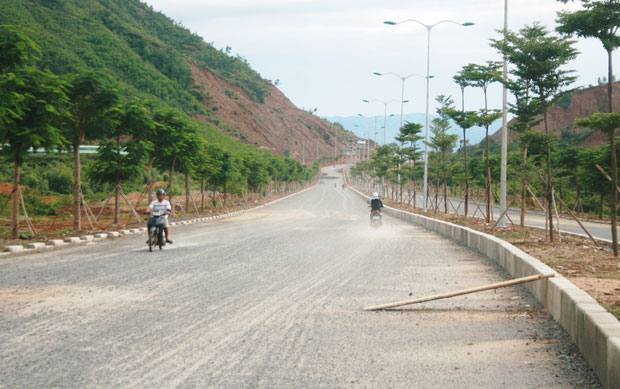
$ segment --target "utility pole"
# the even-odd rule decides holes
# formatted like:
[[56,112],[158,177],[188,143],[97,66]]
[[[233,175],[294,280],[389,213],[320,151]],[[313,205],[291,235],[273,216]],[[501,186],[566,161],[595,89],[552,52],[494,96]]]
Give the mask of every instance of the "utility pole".
[[[507,191],[507,146],[508,141],[507,130],[507,91],[506,84],[504,81],[503,88],[502,124],[501,160],[500,193],[500,215],[504,215],[507,207],[506,191]],[[505,40],[508,28],[508,0],[505,0],[504,5],[504,27],[503,31],[504,35]],[[504,54],[503,61],[503,80],[507,82],[507,56]],[[498,227],[506,227],[506,220],[505,216],[500,216],[500,220],[498,222]]]

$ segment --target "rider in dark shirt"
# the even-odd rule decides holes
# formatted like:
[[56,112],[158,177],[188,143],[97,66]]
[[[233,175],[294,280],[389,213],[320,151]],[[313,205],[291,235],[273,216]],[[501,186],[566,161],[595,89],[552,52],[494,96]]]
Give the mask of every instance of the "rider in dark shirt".
[[381,200],[378,196],[378,192],[374,192],[370,200],[371,213],[370,217],[372,220],[372,213],[377,209],[380,213],[382,206],[383,208],[383,204]]

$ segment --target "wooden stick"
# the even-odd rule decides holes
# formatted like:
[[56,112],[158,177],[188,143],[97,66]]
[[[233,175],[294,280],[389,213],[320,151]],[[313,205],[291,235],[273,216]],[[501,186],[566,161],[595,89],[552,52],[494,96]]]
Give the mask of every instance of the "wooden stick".
[[84,211],[85,213],[90,226],[91,226],[91,230],[95,230],[94,226],[91,220],[90,216],[88,212],[88,206],[87,206],[84,198],[82,193],[80,191],[80,196],[84,207]]
[[92,210],[89,206],[85,199],[85,198],[82,192],[81,196],[82,196],[83,203],[85,207],[87,210],[87,214],[89,213],[91,217],[91,218],[94,222],[95,225],[97,225],[97,227],[100,227],[95,218],[95,216]]
[[588,236],[596,246],[596,247],[600,247],[599,243],[598,243],[585,227],[576,216],[570,209],[556,193],[555,195],[562,205],[563,205],[568,209],[569,213],[575,220]]
[[507,214],[507,212],[509,209],[507,206],[506,208],[497,220],[493,226],[491,230],[492,231],[496,228],[500,221],[503,217],[503,216]]
[[34,236],[36,235],[36,231],[33,224],[31,222],[26,209],[24,199],[23,200],[23,195],[21,190],[18,185],[18,192],[19,198],[24,214],[28,228],[31,234]]
[[535,281],[556,276],[553,274],[548,274],[544,275],[540,274],[501,282],[484,286],[466,289],[464,290],[436,295],[398,302],[364,308],[364,311],[370,311],[381,310],[400,306],[413,304],[463,295],[492,289],[496,289],[509,286]]
[[134,215],[138,221],[138,223],[142,223],[142,220],[133,207],[129,200],[124,193],[124,192],[122,189],[122,187],[119,187],[120,191],[120,193],[127,203],[131,209]]
[[547,212],[545,208],[539,201],[536,196],[533,192],[529,186],[530,185],[526,185],[526,187],[529,192],[532,196],[536,203],[537,204],[543,209],[543,211]]
[[[597,164],[596,163],[596,168],[601,172],[610,183],[612,182],[612,179],[608,174],[602,167]],[[620,192],[620,187],[617,186],[617,187]]]
[[8,203],[11,197],[11,195],[8,195],[8,196],[4,203],[0,208],[0,212],[1,214],[4,210],[4,209]]
[[112,196],[114,192],[113,190],[104,203],[97,216],[95,219],[97,221],[102,214],[104,210]]
[[553,185],[551,189],[552,193],[552,204],[555,212],[556,218],[557,228],[558,234],[558,238],[561,243],[562,241],[560,230],[560,220],[556,204],[555,197],[556,194],[554,190]]

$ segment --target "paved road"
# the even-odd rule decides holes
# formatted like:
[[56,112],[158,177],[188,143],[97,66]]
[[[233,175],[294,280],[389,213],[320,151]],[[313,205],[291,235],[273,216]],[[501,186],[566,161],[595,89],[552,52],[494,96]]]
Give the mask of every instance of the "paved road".
[[[609,223],[601,223],[582,221],[582,223],[593,236],[598,239],[603,239],[611,241],[611,227]],[[587,235],[574,219],[567,217],[560,217],[560,230],[566,232],[574,233],[582,235],[587,238]],[[525,223],[527,226],[534,227],[545,228],[545,217],[541,210],[540,212],[526,212]],[[455,214],[455,208],[461,216],[464,214],[464,200],[456,198],[449,198],[448,211]],[[468,210],[468,216],[484,217],[479,209],[478,211],[476,204],[470,200]],[[510,218],[517,226],[520,222],[520,209],[515,209],[511,208],[508,212]],[[495,221],[501,214],[500,206],[491,206],[493,212],[492,214]],[[423,200],[423,195],[416,193],[416,203],[419,207]],[[444,208],[443,197],[439,197],[439,210],[443,212]],[[481,210],[486,213],[486,205],[483,200],[479,205]],[[557,222],[554,216],[554,228],[557,228]],[[402,196],[406,199],[406,191]]]
[[383,228],[373,229],[367,224],[367,205],[349,191],[342,191],[340,175],[332,168],[317,187],[271,206],[233,218],[175,228],[171,234],[176,243],[161,252],[148,253],[142,237],[128,237],[114,241],[0,261],[0,388],[71,387],[75,388],[152,387],[284,388],[299,387],[438,387],[596,387],[596,380],[562,330],[546,315],[521,286],[433,302],[394,311],[363,312],[365,306],[497,282],[508,277],[497,266],[476,253],[429,232],[386,216]]

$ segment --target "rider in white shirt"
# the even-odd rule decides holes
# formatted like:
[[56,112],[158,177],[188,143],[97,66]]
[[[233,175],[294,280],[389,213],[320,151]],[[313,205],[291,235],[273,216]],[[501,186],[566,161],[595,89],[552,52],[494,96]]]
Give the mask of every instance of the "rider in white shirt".
[[149,213],[154,210],[160,210],[165,212],[165,215],[161,217],[163,217],[165,221],[165,227],[164,229],[165,233],[165,237],[166,243],[172,244],[173,243],[169,238],[169,231],[168,216],[171,212],[172,209],[169,201],[164,199],[165,193],[164,189],[158,189],[156,193],[157,199],[152,201],[149,206],[145,213]]

